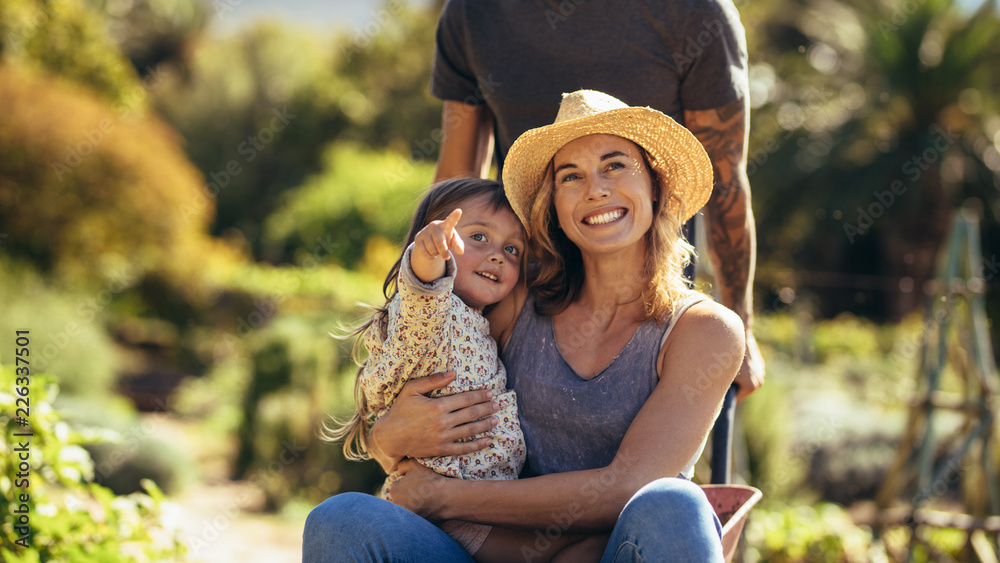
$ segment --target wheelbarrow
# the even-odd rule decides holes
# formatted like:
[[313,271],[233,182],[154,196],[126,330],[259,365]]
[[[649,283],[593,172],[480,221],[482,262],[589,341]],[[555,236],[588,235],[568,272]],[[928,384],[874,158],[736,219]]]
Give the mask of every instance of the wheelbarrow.
[[722,526],[722,546],[726,563],[732,561],[737,545],[748,515],[751,509],[762,497],[761,491],[753,487],[740,485],[702,485],[702,489],[715,510]]
[[762,492],[754,487],[729,484],[731,469],[730,457],[736,400],[736,385],[730,387],[723,401],[722,408],[713,428],[712,441],[711,484],[701,486],[716,512],[722,526],[722,544],[726,563],[732,561],[741,534],[750,510],[762,497]]

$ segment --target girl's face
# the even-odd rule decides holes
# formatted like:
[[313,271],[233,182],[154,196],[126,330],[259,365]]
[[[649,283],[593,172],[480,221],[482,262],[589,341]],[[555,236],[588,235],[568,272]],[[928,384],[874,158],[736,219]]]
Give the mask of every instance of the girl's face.
[[656,196],[653,192],[652,177],[644,162],[639,147],[629,140],[614,135],[596,134],[579,138],[564,145],[553,157],[554,183],[554,203],[559,225],[568,238],[586,253],[616,252],[644,242],[644,236],[651,228]]
[[453,292],[471,307],[480,310],[503,299],[513,290],[519,278],[521,261],[525,246],[523,229],[519,221],[512,211],[503,208],[496,210],[491,206],[487,195],[481,195],[462,202],[462,214],[456,228],[464,243],[464,254],[453,253],[457,269]]

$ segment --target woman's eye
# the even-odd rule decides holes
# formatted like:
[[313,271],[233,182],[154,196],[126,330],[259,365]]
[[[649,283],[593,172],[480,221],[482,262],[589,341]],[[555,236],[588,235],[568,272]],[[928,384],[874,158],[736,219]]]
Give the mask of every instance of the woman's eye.
[[574,173],[571,173],[566,175],[561,178],[560,183],[563,183],[576,180],[579,179],[579,175]]
[[482,242],[486,240],[486,238],[485,234],[481,233],[474,233],[471,237],[474,241]]
[[618,169],[622,169],[626,167],[624,163],[620,162],[613,162],[609,164],[608,169],[611,170]]

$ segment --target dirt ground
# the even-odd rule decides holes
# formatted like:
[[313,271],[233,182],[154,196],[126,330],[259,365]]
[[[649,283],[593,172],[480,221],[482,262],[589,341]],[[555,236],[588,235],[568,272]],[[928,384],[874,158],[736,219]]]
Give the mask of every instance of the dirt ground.
[[197,425],[163,414],[154,413],[141,415],[151,421],[157,438],[179,445],[191,458],[196,467],[197,480],[189,484],[177,495],[169,497],[169,504],[164,507],[164,520],[178,529],[181,539],[187,545],[189,561],[209,563],[238,561],[246,563],[265,562],[292,562],[301,560],[301,539],[305,516],[290,517],[262,512],[263,496],[255,486],[246,481],[233,481],[227,478],[229,453],[233,444],[207,444],[200,440]]
[[203,483],[188,490],[174,501],[178,510],[182,538],[187,543],[190,560],[209,563],[238,561],[243,562],[281,562],[301,561],[301,537],[304,522],[289,522],[276,515],[266,514],[255,511],[254,507],[241,505],[240,500],[256,494],[254,486],[246,482]]

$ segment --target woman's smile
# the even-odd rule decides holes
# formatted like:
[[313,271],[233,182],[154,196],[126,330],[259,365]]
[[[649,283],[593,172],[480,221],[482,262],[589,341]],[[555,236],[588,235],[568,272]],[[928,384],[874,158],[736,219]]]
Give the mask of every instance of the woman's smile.
[[589,225],[595,226],[604,225],[616,221],[624,216],[627,211],[623,208],[613,210],[593,213],[584,217],[583,222]]

